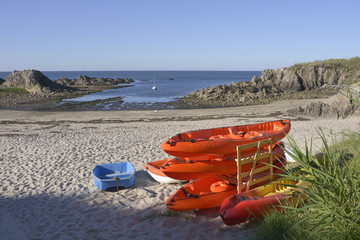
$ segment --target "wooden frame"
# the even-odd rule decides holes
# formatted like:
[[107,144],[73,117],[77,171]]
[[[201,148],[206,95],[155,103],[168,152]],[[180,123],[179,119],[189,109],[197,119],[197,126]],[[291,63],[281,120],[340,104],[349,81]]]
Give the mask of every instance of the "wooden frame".
[[[270,183],[273,179],[273,164],[272,143],[272,139],[271,138],[264,140],[244,145],[236,146],[237,152],[237,190],[239,195],[241,193],[242,183],[242,178],[248,177],[246,185],[245,191],[249,191],[251,186],[270,179]],[[257,148],[254,156],[245,159],[241,159],[241,151],[245,149],[253,148],[255,147]],[[262,167],[256,168],[257,161],[261,159],[267,158],[269,157],[270,159],[269,165],[264,166]],[[254,180],[253,179],[254,174],[265,171],[268,169],[270,170],[270,174],[261,178]],[[251,163],[252,161],[252,166],[249,172],[241,173],[241,169],[242,165],[247,163]],[[269,145],[269,151],[265,153],[260,153],[261,147],[264,145]]]

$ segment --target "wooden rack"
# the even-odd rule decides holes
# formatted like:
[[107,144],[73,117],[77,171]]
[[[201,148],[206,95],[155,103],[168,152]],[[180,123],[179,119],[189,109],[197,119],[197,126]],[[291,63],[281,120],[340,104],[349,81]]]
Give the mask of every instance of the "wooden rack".
[[[239,195],[241,193],[242,185],[242,179],[246,180],[246,184],[245,191],[249,191],[250,187],[253,185],[258,184],[269,179],[270,179],[270,183],[273,179],[273,164],[272,143],[272,139],[270,138],[265,140],[264,140],[244,145],[237,146],[237,190]],[[256,147],[256,151],[254,155],[250,157],[242,159],[241,156],[241,151],[245,149],[253,148]],[[270,158],[269,164],[261,167],[256,168],[257,161],[266,158]],[[253,163],[250,171],[242,173],[241,170],[242,164]],[[258,178],[253,180],[254,175],[261,172],[268,170],[269,168],[270,174],[263,176],[265,177]],[[261,147],[264,145],[269,145],[269,151],[264,153],[260,153]]]

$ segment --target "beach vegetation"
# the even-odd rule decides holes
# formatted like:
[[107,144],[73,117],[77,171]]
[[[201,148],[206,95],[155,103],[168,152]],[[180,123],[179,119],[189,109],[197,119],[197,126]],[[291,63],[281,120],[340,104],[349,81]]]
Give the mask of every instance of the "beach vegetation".
[[7,88],[0,88],[0,94],[30,94],[26,89],[22,88],[9,87]]
[[347,58],[341,59],[333,59],[321,60],[317,60],[312,62],[300,63],[295,64],[289,67],[292,68],[311,67],[318,67],[345,68],[349,70],[355,69],[359,69],[360,67],[360,57],[351,57],[353,58],[345,59]]
[[293,65],[288,68],[296,71],[302,68],[311,67],[315,67],[330,68],[335,69],[339,73],[343,73],[344,76],[346,76],[347,82],[343,82],[343,84],[350,84],[359,83],[360,81],[360,57],[351,57],[353,58],[343,59],[335,59],[319,60],[311,62],[302,63],[298,63]]
[[289,141],[291,146],[294,150],[294,154],[288,152],[296,161],[298,166],[288,171],[296,171],[300,174],[292,178],[308,183],[308,187],[301,189],[306,197],[306,201],[299,207],[283,206],[283,212],[272,212],[266,215],[263,219],[259,220],[259,224],[256,231],[258,239],[360,239],[360,163],[359,159],[360,151],[360,134],[354,133],[348,134],[346,140],[337,143],[335,138],[331,146],[320,129],[319,134],[322,140],[323,146],[321,153],[314,154],[311,142],[306,144],[305,152],[302,152],[294,139],[290,138]]

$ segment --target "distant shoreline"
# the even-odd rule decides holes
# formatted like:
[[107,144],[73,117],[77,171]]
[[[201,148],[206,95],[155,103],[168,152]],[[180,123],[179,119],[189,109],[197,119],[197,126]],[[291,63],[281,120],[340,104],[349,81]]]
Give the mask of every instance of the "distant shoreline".
[[[240,70],[174,70],[176,71],[168,70],[141,70],[129,71],[125,70],[111,71],[113,70],[99,71],[94,70],[88,71],[47,71],[43,71],[39,70],[46,75],[49,79],[54,81],[61,78],[76,78],[80,75],[86,75],[92,77],[109,77],[114,78],[118,77],[123,78],[131,78],[131,73],[141,73],[140,78],[147,77],[152,79],[154,73],[164,74],[165,73],[183,73],[187,72],[202,73],[210,73],[223,72],[232,73],[230,72],[236,73],[238,72],[249,73],[257,75],[261,75],[262,70],[256,70],[252,71],[248,70],[244,71]],[[0,71],[0,78],[5,79],[7,75],[13,71]],[[173,79],[176,80],[176,77]],[[174,78],[170,77],[168,78]]]
[[[95,92],[100,92],[118,88],[118,86],[108,86],[84,85],[79,88],[83,92],[58,92],[50,94],[24,95],[18,95],[12,94],[8,95],[0,94],[0,109],[37,111],[75,111],[123,110],[170,109],[205,108],[214,107],[210,105],[203,105],[191,106],[186,103],[179,101],[179,98],[185,97],[189,92],[201,89],[205,85],[209,86],[241,81],[250,81],[254,74],[261,74],[261,72],[245,71],[167,71],[157,72],[157,79],[158,91],[154,92],[151,89],[155,71],[87,71],[44,71],[44,74],[49,80],[63,84],[67,82],[61,79],[77,79],[81,76],[89,76],[89,78],[128,78],[137,80],[134,86],[139,86],[139,90],[131,89],[131,91],[115,92],[108,97],[103,97],[100,99],[96,99],[97,96],[107,96],[107,94],[94,94],[94,100],[86,100],[83,102],[70,101],[62,102],[62,100],[76,98],[82,96],[88,96]],[[80,86],[74,85],[69,83],[74,81],[68,81],[66,86],[78,88]],[[134,96],[139,99],[134,101],[128,96]],[[163,101],[164,98],[170,99],[167,101]],[[7,71],[4,75],[11,74]],[[123,97],[126,97],[126,101],[123,101]]]

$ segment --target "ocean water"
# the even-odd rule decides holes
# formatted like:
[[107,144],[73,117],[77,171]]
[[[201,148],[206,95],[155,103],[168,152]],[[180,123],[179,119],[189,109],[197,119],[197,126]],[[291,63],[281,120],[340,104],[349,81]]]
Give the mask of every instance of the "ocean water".
[[[43,71],[43,74],[52,80],[63,78],[76,79],[79,75],[92,77],[123,78],[130,78],[136,81],[129,87],[107,90],[100,92],[77,98],[65,100],[66,101],[89,101],[119,97],[123,97],[124,104],[131,103],[139,104],[144,103],[159,103],[168,102],[180,97],[185,96],[192,92],[202,88],[219,85],[230,84],[233,82],[250,81],[253,75],[260,76],[262,71]],[[0,72],[0,78],[5,79],[9,72]],[[156,91],[152,90],[154,83],[154,78],[157,89]],[[123,84],[127,86],[128,84]]]

